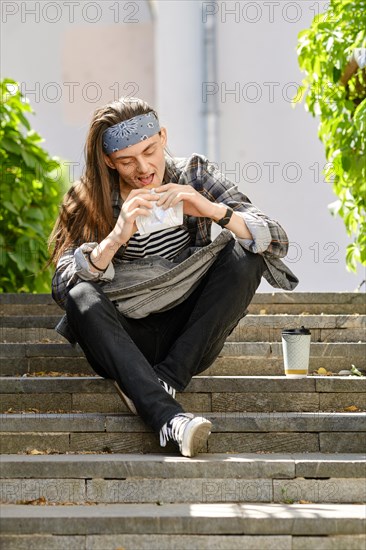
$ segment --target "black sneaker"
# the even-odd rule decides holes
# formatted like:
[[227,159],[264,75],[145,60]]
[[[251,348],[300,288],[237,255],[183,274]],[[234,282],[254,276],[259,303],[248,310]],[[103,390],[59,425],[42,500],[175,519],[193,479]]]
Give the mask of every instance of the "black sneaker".
[[180,413],[176,415],[161,428],[160,433],[160,445],[165,448],[167,441],[172,440],[177,444],[182,455],[188,457],[194,457],[206,444],[212,428],[212,423],[208,420],[202,417],[196,417],[190,413]]

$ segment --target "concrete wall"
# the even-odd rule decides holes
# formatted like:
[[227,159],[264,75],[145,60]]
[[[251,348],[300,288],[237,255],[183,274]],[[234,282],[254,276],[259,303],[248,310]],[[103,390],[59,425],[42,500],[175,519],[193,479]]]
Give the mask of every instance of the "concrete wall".
[[154,33],[151,15],[147,2],[111,2],[107,1],[91,2],[41,2],[22,1],[18,2],[1,2],[2,32],[1,67],[2,75],[19,81],[23,92],[27,95],[36,114],[31,120],[33,126],[45,139],[45,147],[49,152],[71,162],[70,170],[77,179],[84,165],[83,148],[91,117],[96,108],[123,95],[139,95],[149,101],[155,103],[155,70]]
[[[192,0],[126,1],[85,2],[1,2],[2,34],[1,62],[2,74],[20,81],[36,112],[31,124],[45,139],[45,146],[52,155],[56,154],[75,164],[74,175],[79,175],[83,165],[83,146],[91,115],[95,108],[122,95],[139,95],[157,107],[162,124],[167,126],[169,147],[176,156],[184,156],[196,152],[206,153],[205,122],[207,91],[211,90],[218,107],[217,158],[212,158],[222,169],[259,208],[280,222],[287,231],[291,242],[289,254],[285,261],[301,280],[297,291],[353,291],[362,279],[362,270],[356,275],[346,272],[344,256],[348,239],[341,220],[330,216],[326,205],[336,199],[329,184],[325,183],[321,172],[325,162],[322,143],[317,139],[317,121],[306,112],[302,103],[292,108],[290,101],[301,78],[296,55],[297,33],[309,25],[318,6],[321,10],[325,2],[263,2],[201,2]],[[217,75],[208,88],[204,54],[204,30],[213,23],[216,27],[217,45]],[[264,280],[259,291],[274,291]],[[152,20],[151,5],[155,14]]]

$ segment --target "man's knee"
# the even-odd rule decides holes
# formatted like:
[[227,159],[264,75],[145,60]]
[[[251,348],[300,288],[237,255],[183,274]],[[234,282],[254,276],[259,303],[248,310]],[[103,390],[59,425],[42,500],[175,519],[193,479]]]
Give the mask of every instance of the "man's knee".
[[70,290],[68,294],[66,306],[66,310],[67,314],[74,314],[75,312],[84,313],[90,310],[91,306],[96,304],[99,300],[99,293],[96,285],[87,281],[82,281],[77,284]]
[[251,252],[245,249],[237,242],[236,242],[229,257],[228,272],[231,278],[239,284],[243,279],[253,278],[259,281],[265,268],[265,263],[262,255]]

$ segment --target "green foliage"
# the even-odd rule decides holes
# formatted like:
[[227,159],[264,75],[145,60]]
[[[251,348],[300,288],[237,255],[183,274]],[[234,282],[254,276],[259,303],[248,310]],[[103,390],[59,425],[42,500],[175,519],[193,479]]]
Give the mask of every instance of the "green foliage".
[[366,0],[331,0],[326,12],[315,17],[310,28],[299,33],[298,58],[300,67],[306,74],[297,96],[306,94],[306,108],[312,115],[320,117],[319,136],[325,147],[327,162],[325,173],[326,180],[333,183],[333,190],[338,197],[337,201],[328,206],[331,213],[342,217],[348,236],[355,238],[348,246],[346,252],[347,270],[357,272],[357,261],[366,266],[366,221],[365,217],[366,185],[366,70],[357,69],[345,87],[340,81],[355,48],[366,47]]
[[59,160],[51,157],[40,145],[43,140],[31,127],[25,113],[34,113],[28,101],[23,97],[16,82],[10,79],[4,79],[1,83],[0,113],[1,117],[0,136],[0,154],[1,170],[0,187],[1,191],[0,212],[0,292],[50,292],[51,268],[44,269],[48,259],[47,240],[58,214],[59,203],[67,184],[64,170]]

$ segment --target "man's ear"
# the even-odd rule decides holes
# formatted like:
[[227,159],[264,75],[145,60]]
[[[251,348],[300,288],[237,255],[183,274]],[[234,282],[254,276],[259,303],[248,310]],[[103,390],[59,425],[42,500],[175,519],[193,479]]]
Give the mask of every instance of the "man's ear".
[[103,153],[104,160],[107,166],[111,168],[112,169],[116,169],[114,164],[113,162],[108,155],[104,154]]
[[167,142],[167,131],[165,127],[161,127],[160,130],[160,137],[163,148],[166,146]]

